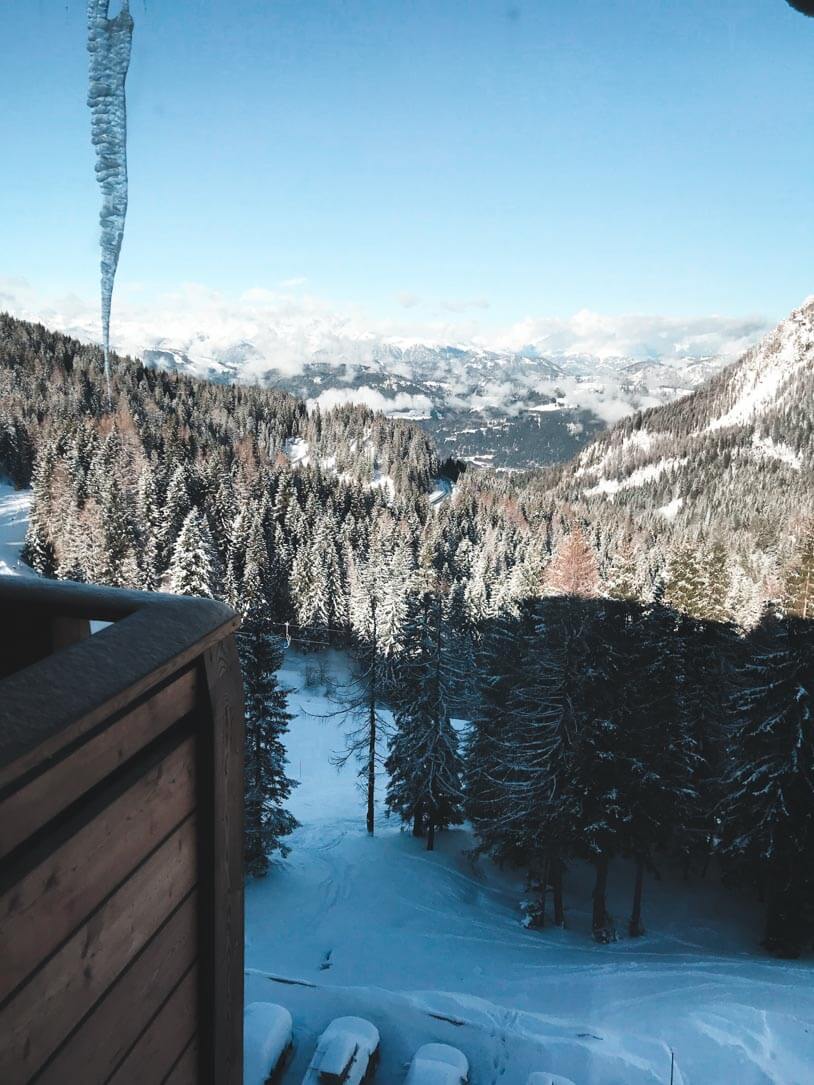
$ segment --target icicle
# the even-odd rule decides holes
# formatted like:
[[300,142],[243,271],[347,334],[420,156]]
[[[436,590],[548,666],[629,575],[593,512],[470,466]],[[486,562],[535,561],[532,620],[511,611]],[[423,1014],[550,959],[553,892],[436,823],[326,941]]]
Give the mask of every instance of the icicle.
[[119,15],[108,19],[109,0],[88,0],[88,49],[90,57],[90,75],[88,104],[92,112],[92,141],[96,151],[96,176],[102,191],[103,201],[100,215],[101,237],[101,307],[105,376],[110,400],[110,369],[109,354],[110,320],[113,286],[123,239],[128,199],[126,140],[126,109],[125,82],[130,59],[134,23],[129,10],[129,0],[123,0]]

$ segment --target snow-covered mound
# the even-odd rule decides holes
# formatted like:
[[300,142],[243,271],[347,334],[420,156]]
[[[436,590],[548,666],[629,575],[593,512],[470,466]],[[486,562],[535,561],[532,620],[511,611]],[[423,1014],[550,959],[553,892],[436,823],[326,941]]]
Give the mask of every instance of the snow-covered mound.
[[246,1006],[244,1014],[244,1062],[243,1085],[264,1085],[271,1074],[283,1063],[292,1039],[293,1021],[288,1010],[278,1004],[254,1002]]
[[[811,961],[781,962],[762,956],[758,946],[759,906],[703,881],[676,889],[669,879],[647,882],[645,937],[601,947],[590,938],[591,874],[575,865],[568,875],[567,930],[528,931],[520,923],[523,877],[468,858],[473,841],[466,829],[440,835],[435,853],[379,815],[376,837],[367,837],[354,764],[338,772],[330,756],[344,746],[340,723],[325,688],[345,678],[346,664],[341,654],[301,657],[289,651],[281,674],[295,717],[287,739],[291,774],[301,781],[290,805],[301,825],[291,840],[292,852],[265,880],[248,884],[246,896],[246,998],[284,1004],[294,1016],[295,1052],[289,1080],[301,1081],[320,1034],[333,1018],[352,1014],[373,1022],[381,1035],[381,1058],[376,1082],[402,1083],[414,1054],[425,1043],[449,1044],[467,1055],[473,1085],[522,1085],[533,1071],[560,1076],[582,1085],[663,1085],[670,1080],[671,1049],[676,1055],[675,1085],[700,1085],[735,1081],[740,1085],[805,1085],[814,1061],[814,988]],[[621,925],[629,912],[634,873],[623,863],[612,867],[609,902]]]

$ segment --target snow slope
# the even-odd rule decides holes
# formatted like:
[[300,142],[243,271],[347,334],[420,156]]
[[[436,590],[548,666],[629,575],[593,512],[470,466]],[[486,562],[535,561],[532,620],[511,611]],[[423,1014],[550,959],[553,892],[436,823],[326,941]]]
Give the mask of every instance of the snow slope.
[[[300,822],[289,859],[246,888],[246,1000],[280,1002],[294,1014],[296,1052],[285,1082],[300,1082],[318,1035],[333,1016],[352,1014],[370,1018],[382,1034],[381,1064],[375,1081],[389,1085],[403,1083],[412,1054],[425,1042],[449,1043],[463,1050],[472,1065],[471,1085],[524,1085],[528,1072],[545,1070],[566,1076],[579,1085],[652,1085],[669,1082],[670,1048],[676,1052],[676,1084],[803,1085],[811,1081],[814,1061],[814,974],[811,961],[776,962],[761,955],[756,945],[760,916],[753,904],[703,883],[675,890],[669,882],[647,882],[646,937],[600,948],[590,940],[590,872],[574,869],[568,877],[568,930],[527,931],[520,925],[521,878],[484,862],[472,864],[465,853],[473,842],[466,829],[442,834],[435,854],[380,816],[376,838],[367,838],[353,765],[339,772],[330,765],[331,753],[342,748],[342,730],[324,686],[343,679],[346,664],[340,654],[302,657],[290,651],[281,674],[295,717],[288,739],[291,773],[302,781],[290,804]],[[610,902],[622,930],[629,907],[633,873],[619,862],[612,868]]]
[[20,556],[25,539],[32,495],[30,491],[17,491],[9,484],[0,480],[0,575],[16,574],[23,575],[35,575],[32,569],[23,562]]

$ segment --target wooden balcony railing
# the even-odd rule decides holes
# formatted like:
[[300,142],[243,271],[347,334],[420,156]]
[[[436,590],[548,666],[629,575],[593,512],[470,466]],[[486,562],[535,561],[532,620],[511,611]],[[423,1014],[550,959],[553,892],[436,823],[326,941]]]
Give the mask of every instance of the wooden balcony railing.
[[[243,942],[242,825],[243,704],[240,671],[233,635],[238,621],[229,609],[216,601],[127,592],[24,578],[0,577],[0,1082],[83,1085],[168,1082],[237,1085],[242,1081]],[[91,620],[113,623],[91,637]]]

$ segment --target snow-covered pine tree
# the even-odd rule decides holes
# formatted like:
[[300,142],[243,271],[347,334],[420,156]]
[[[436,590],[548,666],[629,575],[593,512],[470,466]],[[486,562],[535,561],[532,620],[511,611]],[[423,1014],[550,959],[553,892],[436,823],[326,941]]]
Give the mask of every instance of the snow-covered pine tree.
[[162,525],[160,535],[160,551],[159,556],[162,572],[167,569],[172,558],[179,535],[192,508],[189,474],[186,465],[182,459],[171,475],[162,512]]
[[165,581],[167,590],[176,594],[210,597],[216,597],[220,594],[221,576],[217,557],[205,518],[198,508],[193,508],[186,517],[175,545]]
[[99,502],[100,525],[99,536],[99,554],[97,564],[97,577],[100,582],[116,587],[138,587],[141,579],[138,565],[137,550],[138,545],[134,511],[131,505],[129,494],[120,484],[115,474],[111,474],[104,486]]
[[269,854],[278,851],[284,858],[290,850],[284,840],[297,828],[297,821],[284,807],[296,783],[286,775],[287,760],[283,739],[293,718],[287,709],[287,691],[279,685],[276,674],[283,662],[279,639],[274,636],[271,618],[262,590],[263,571],[251,557],[246,564],[241,600],[242,622],[237,639],[243,675],[245,707],[245,763],[244,780],[245,802],[244,861],[247,874],[262,876],[268,871]]
[[398,663],[399,701],[395,714],[395,729],[391,737],[386,765],[389,775],[386,805],[405,822],[412,824],[415,835],[427,834],[427,850],[433,850],[436,832],[463,822],[462,760],[459,753],[457,733],[452,725],[449,712],[450,697],[460,680],[455,650],[449,639],[444,610],[444,585],[437,579],[417,594],[406,626],[404,648]]
[[47,441],[41,448],[34,465],[31,483],[34,498],[30,512],[22,558],[37,572],[43,577],[54,577],[56,570],[56,556],[54,546],[50,536],[50,522],[51,500],[50,489],[57,453],[55,446],[51,441]]
[[779,956],[795,957],[814,941],[814,702],[814,624],[795,617],[780,619],[769,611],[752,635],[732,705],[733,719],[729,737],[729,768],[724,781],[726,797],[722,809],[722,852],[732,878],[753,883],[767,900],[765,945]]
[[161,577],[160,555],[162,519],[155,473],[151,465],[146,464],[139,477],[136,504],[137,526],[140,536],[140,546],[139,561],[142,589],[150,591],[157,590]]
[[799,528],[797,545],[785,572],[783,591],[784,607],[787,613],[808,620],[814,619],[814,519],[805,521]]
[[674,546],[669,555],[663,598],[664,603],[678,611],[695,618],[702,618],[705,612],[708,583],[702,559],[700,545],[695,541],[682,541]]

